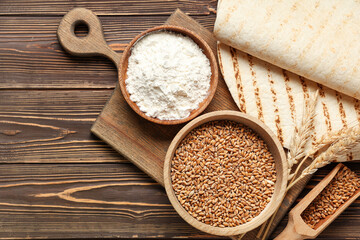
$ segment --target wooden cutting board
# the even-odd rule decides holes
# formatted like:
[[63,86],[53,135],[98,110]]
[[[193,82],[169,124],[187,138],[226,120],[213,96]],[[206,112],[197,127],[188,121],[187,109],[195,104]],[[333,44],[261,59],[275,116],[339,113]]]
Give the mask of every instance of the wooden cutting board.
[[[149,175],[164,187],[163,174],[163,164],[167,149],[175,135],[184,125],[170,126],[159,125],[148,121],[137,115],[127,104],[121,93],[118,84],[112,95],[94,124],[91,129],[92,132],[110,145],[138,167]],[[195,32],[203,38],[210,46],[216,56],[216,44],[217,42],[212,33],[203,27],[193,19],[185,14],[181,10],[176,10],[169,18],[166,22],[166,24],[181,26],[189,29]],[[237,106],[235,105],[224,81],[220,75],[217,91],[212,101],[203,113],[219,110],[238,110]],[[287,194],[286,198],[279,211],[273,224],[272,229],[278,224],[305,185],[306,180],[296,186]],[[254,230],[241,239],[255,239],[258,230]]]

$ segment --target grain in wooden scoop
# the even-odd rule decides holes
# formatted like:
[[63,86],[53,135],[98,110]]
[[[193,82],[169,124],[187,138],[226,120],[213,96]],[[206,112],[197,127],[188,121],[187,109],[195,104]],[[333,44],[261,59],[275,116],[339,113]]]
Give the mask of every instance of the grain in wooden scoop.
[[360,178],[356,174],[348,168],[344,166],[335,176],[334,178],[322,191],[314,200],[304,211],[301,216],[305,222],[311,227],[315,229],[319,226],[318,223],[326,217],[335,213],[335,211],[351,197],[353,196],[356,190],[360,188]]
[[205,123],[194,129],[183,139],[176,150],[171,163],[171,181],[176,196],[183,208],[199,221],[217,227],[235,227],[250,221],[261,213],[269,202],[274,192],[276,178],[275,161],[266,144],[253,130],[239,123],[232,121],[222,120]]

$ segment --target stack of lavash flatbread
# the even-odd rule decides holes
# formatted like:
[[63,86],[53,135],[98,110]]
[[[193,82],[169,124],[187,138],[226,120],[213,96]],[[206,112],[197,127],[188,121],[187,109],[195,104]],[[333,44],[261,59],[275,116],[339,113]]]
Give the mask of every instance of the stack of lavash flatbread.
[[[305,100],[319,90],[319,96],[312,139],[313,144],[324,134],[360,124],[360,2],[355,0],[219,0],[215,25],[214,33],[219,41],[218,48],[218,54],[221,71],[233,98],[240,110],[258,118],[267,124],[278,137],[284,147],[289,148],[295,125],[301,121]],[[360,160],[360,146],[353,148],[351,152],[338,159],[338,161]]]

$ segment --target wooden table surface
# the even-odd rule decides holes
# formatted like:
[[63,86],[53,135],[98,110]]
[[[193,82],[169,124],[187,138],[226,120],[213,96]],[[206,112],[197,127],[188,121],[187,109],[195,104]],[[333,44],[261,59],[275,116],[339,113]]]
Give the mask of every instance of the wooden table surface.
[[[127,1],[90,1],[0,0],[0,239],[17,239],[114,238],[202,238],[220,239],[219,237],[207,235],[192,228],[179,217],[171,206],[162,187],[130,163],[126,159],[90,133],[90,128],[115,87],[117,79],[115,66],[108,60],[100,57],[83,59],[66,54],[60,46],[56,36],[57,27],[62,16],[73,7],[85,7],[94,11],[101,19],[107,41],[114,50],[121,52],[132,38],[145,29],[162,24],[176,8],[180,8],[211,31],[215,20],[216,1],[212,0],[157,1],[153,0]],[[358,199],[327,229],[317,239],[360,239],[360,203]],[[319,170],[302,195],[302,196],[322,178],[334,165]],[[346,164],[360,175],[360,168],[357,163]],[[278,234],[286,224],[286,217],[272,236]]]

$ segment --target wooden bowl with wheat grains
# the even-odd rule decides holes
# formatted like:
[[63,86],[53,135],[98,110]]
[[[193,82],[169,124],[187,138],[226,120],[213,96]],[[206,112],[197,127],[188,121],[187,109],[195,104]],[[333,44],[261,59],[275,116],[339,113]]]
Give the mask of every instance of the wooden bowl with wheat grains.
[[[191,120],[200,114],[208,106],[212,99],[215,93],[217,87],[218,79],[218,67],[216,58],[208,44],[197,34],[185,28],[176,26],[168,25],[164,25],[156,27],[146,30],[134,38],[129,44],[124,51],[119,65],[119,82],[121,91],[126,101],[133,110],[140,116],[152,122],[159,124],[168,125],[172,125],[184,123]],[[131,55],[133,47],[146,36],[153,33],[157,33],[158,32],[169,32],[173,33],[180,34],[193,40],[198,46],[209,61],[211,70],[210,86],[208,90],[207,95],[202,102],[200,102],[197,108],[192,110],[188,116],[180,119],[170,120],[162,120],[158,118],[149,116],[142,111],[140,109],[138,105],[130,99],[130,95],[126,85],[127,73],[129,58]]]
[[171,203],[180,216],[191,225],[200,230],[211,234],[223,236],[233,236],[243,234],[256,228],[266,221],[274,212],[281,203],[284,196],[287,182],[287,163],[284,150],[276,137],[267,126],[259,120],[241,112],[233,111],[216,111],[201,116],[193,120],[181,129],[170,144],[165,158],[164,169],[164,179],[166,192]]

